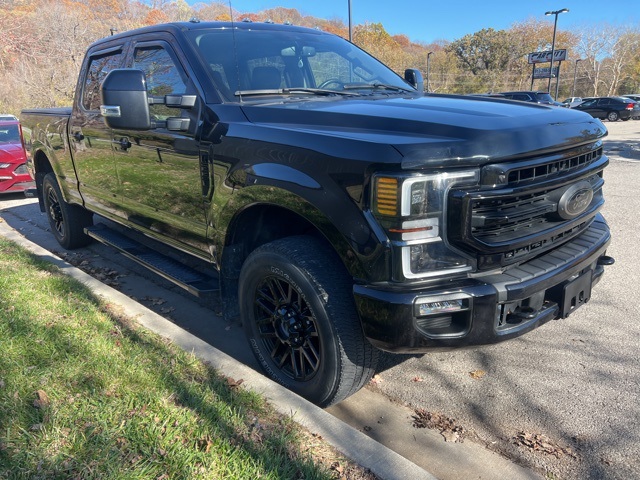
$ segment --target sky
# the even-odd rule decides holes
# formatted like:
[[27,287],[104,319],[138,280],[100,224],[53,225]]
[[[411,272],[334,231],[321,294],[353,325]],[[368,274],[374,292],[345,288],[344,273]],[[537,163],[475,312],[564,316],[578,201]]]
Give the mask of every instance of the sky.
[[[484,28],[507,29],[514,23],[532,18],[553,22],[554,16],[544,16],[545,12],[568,8],[569,12],[558,15],[558,28],[569,30],[585,25],[594,26],[605,22],[616,25],[634,25],[640,28],[640,0],[425,0],[351,0],[352,25],[366,23],[382,23],[386,31],[392,35],[405,34],[414,42],[430,43],[439,40],[454,40],[476,32]],[[328,19],[338,18],[348,25],[348,0],[230,0],[234,9],[241,12],[256,12],[278,6],[297,9],[303,14]]]

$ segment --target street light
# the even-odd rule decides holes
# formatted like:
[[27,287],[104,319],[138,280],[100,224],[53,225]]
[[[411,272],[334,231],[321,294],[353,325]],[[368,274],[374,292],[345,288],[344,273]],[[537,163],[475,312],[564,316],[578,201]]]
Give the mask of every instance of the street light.
[[435,53],[432,51],[430,51],[427,55],[427,93],[430,93],[430,56]]
[[349,41],[352,42],[352,15],[351,0],[348,0],[348,27],[349,37]]
[[576,59],[575,62],[574,73],[573,84],[571,93],[571,97],[574,97],[575,91],[576,82],[577,74],[577,68],[578,62],[582,61],[584,59]]
[[[555,11],[549,11],[545,12],[545,16],[555,15],[553,35],[552,44],[551,57],[551,61],[549,77],[548,84],[548,91],[550,94],[551,88],[551,79],[553,72],[553,67],[555,48],[555,44],[556,34],[558,15],[561,13],[566,13],[570,11],[566,8]],[[556,100],[557,98],[557,92],[556,94]]]

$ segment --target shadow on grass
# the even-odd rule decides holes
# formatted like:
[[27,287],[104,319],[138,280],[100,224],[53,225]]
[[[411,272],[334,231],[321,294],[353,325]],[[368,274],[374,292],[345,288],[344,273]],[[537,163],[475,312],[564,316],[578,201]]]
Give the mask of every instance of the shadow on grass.
[[[0,282],[0,405],[0,478],[193,478],[210,476],[213,472],[225,478],[332,478],[328,469],[313,465],[297,440],[292,422],[275,416],[256,395],[237,387],[192,357],[112,311],[83,286],[60,273],[52,266],[0,240],[0,257],[13,256],[36,277],[20,279],[6,274]],[[21,302],[41,286],[67,308],[49,310],[36,316],[33,307],[23,306]],[[21,281],[30,286],[23,293],[16,293]]]

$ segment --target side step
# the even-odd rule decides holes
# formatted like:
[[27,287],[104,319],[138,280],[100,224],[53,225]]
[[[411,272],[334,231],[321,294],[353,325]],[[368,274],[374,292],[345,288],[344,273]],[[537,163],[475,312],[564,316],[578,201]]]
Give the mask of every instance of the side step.
[[85,229],[85,233],[99,242],[117,249],[120,253],[144,266],[157,274],[183,288],[195,296],[201,297],[219,291],[219,283],[216,278],[204,274],[150,248],[102,224],[97,224]]

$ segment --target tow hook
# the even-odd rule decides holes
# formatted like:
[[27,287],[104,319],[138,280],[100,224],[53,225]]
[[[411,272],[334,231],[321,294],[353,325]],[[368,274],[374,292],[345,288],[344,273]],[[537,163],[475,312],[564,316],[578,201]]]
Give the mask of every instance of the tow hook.
[[526,320],[530,320],[534,318],[538,315],[539,311],[532,307],[526,306],[521,306],[516,308],[513,312],[508,315],[505,321],[510,324],[518,324]]
[[604,255],[600,257],[599,256],[597,263],[600,266],[609,266],[614,264],[615,263],[615,259],[613,257]]

